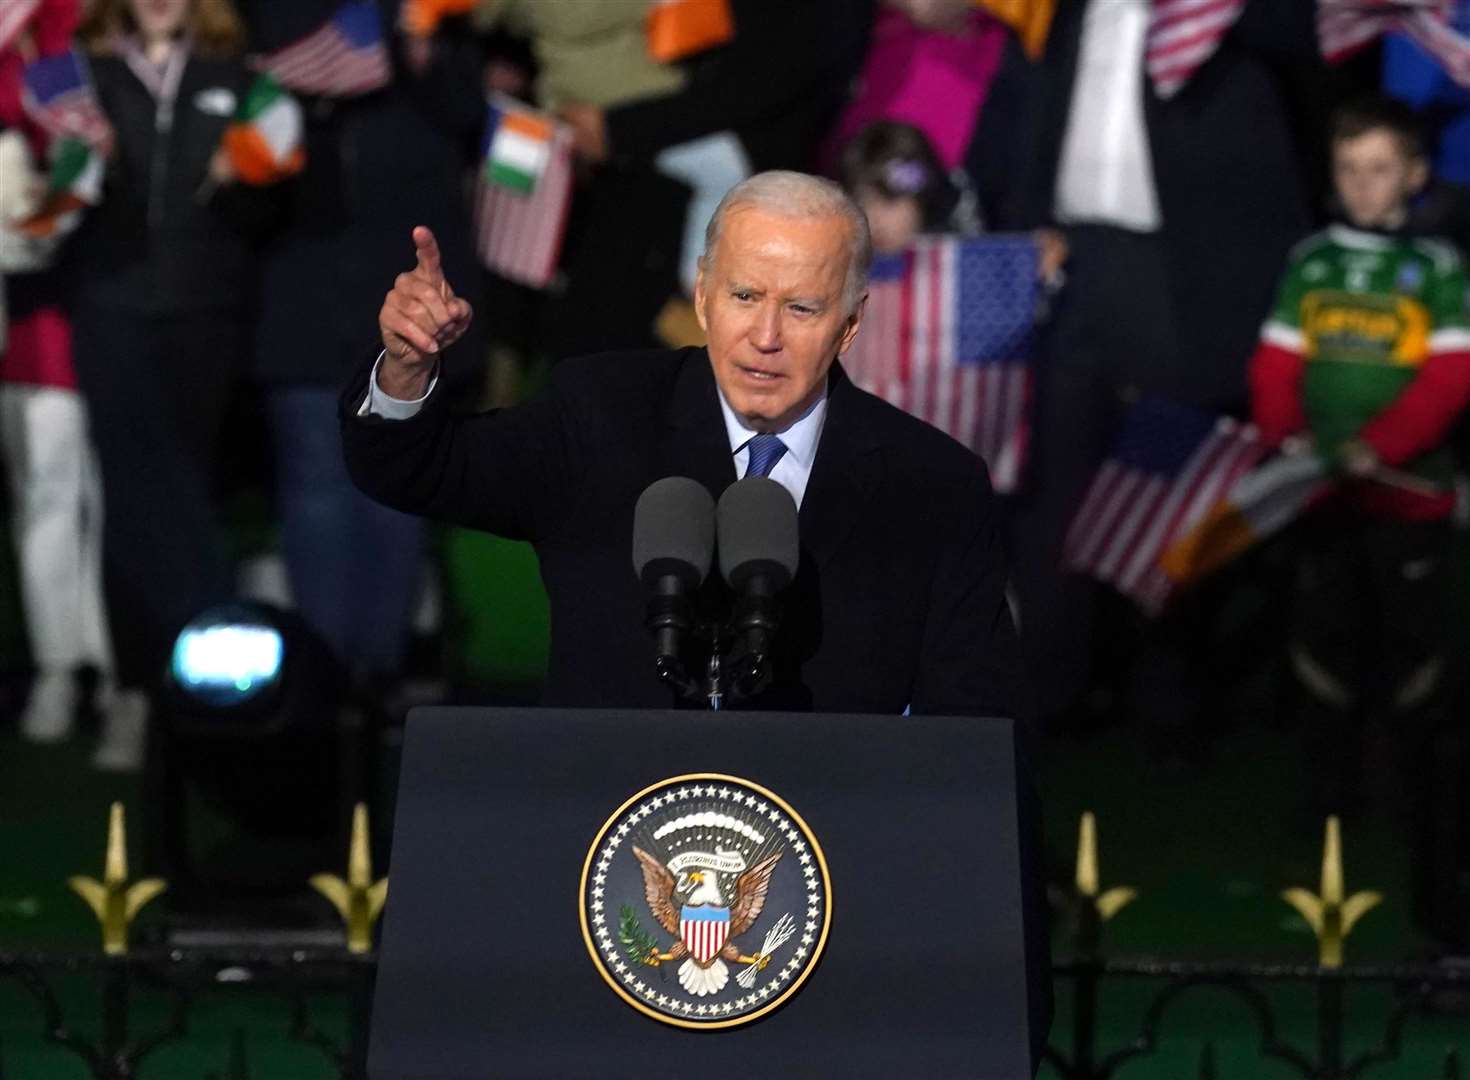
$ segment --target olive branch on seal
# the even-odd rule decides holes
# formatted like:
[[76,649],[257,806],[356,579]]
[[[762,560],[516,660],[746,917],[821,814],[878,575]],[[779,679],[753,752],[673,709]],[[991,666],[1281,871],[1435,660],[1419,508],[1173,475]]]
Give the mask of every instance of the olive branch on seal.
[[618,935],[625,956],[631,964],[640,964],[647,960],[650,954],[658,951],[658,942],[645,931],[633,908],[626,903],[620,906],[620,917]]

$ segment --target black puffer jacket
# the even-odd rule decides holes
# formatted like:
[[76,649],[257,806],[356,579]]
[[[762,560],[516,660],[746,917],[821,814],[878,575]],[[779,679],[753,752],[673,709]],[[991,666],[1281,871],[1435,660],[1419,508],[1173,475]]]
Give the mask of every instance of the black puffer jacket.
[[69,262],[79,302],[144,313],[219,310],[242,312],[253,302],[257,272],[255,242],[269,225],[277,196],[272,189],[233,184],[216,187],[207,183],[209,162],[253,77],[239,60],[215,60],[191,56],[182,74],[170,127],[161,129],[154,97],[121,58],[97,57],[90,64],[99,99],[116,132],[116,146],[108,163],[102,204],[91,211],[69,246]]

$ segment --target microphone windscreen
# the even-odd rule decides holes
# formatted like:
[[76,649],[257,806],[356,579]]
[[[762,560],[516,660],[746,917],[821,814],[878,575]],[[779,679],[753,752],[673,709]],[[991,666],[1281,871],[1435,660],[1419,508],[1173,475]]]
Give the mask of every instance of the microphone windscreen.
[[728,583],[737,588],[743,584],[742,579],[759,568],[769,572],[774,565],[786,574],[777,587],[783,587],[795,576],[799,559],[799,532],[797,507],[791,494],[780,484],[765,477],[746,477],[727,488],[718,504],[717,521],[720,569]]
[[647,584],[644,573],[657,563],[655,574],[675,572],[686,578],[686,585],[692,588],[703,582],[712,561],[715,537],[715,507],[713,498],[703,485],[687,477],[667,477],[657,481],[644,490],[635,507],[632,548],[634,572]]

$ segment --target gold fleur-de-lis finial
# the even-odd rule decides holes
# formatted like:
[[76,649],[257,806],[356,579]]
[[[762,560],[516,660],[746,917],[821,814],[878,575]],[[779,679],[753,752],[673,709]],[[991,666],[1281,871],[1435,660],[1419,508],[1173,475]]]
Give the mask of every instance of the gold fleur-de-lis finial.
[[128,951],[128,928],[141,908],[165,890],[167,884],[160,878],[148,878],[129,885],[127,863],[125,813],[122,802],[113,802],[110,809],[109,828],[103,881],[80,875],[68,878],[68,884],[92,910],[101,926],[104,951],[110,955],[121,955]]
[[1303,888],[1291,888],[1282,892],[1282,898],[1298,911],[1316,935],[1319,946],[1319,965],[1333,969],[1342,965],[1345,940],[1361,917],[1383,900],[1382,895],[1375,891],[1363,891],[1345,897],[1340,825],[1338,816],[1327,817],[1323,853],[1320,894],[1314,894]]
[[1095,816],[1091,811],[1083,812],[1080,822],[1075,883],[1078,894],[1091,904],[1102,922],[1108,921],[1120,910],[1137,897],[1137,890],[1129,887],[1115,887],[1099,894],[1100,881]]
[[347,946],[351,953],[365,953],[371,950],[373,927],[385,903],[388,884],[387,877],[373,882],[366,805],[360,801],[354,808],[352,832],[350,842],[347,881],[327,873],[314,874],[309,880],[311,885],[336,908],[346,927]]

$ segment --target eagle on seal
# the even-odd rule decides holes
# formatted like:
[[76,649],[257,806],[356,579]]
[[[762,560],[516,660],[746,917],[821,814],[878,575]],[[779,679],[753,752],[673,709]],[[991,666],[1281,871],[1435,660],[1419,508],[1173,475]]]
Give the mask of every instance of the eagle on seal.
[[[752,927],[762,912],[772,874],[783,853],[778,851],[741,873],[736,879],[734,903],[727,905],[719,888],[717,872],[698,870],[676,876],[659,859],[635,845],[631,848],[642,868],[646,901],[655,920],[676,940],[667,954],[652,949],[643,962],[657,968],[662,962],[685,958],[677,973],[681,984],[687,992],[699,997],[720,992],[728,982],[729,972],[724,960],[736,963],[757,963],[763,970],[770,957],[743,955],[733,941]],[[711,951],[691,947],[688,937],[689,920],[681,918],[681,914],[707,913],[723,917],[728,913],[728,926],[717,950]],[[683,903],[676,903],[676,895],[683,893]]]

